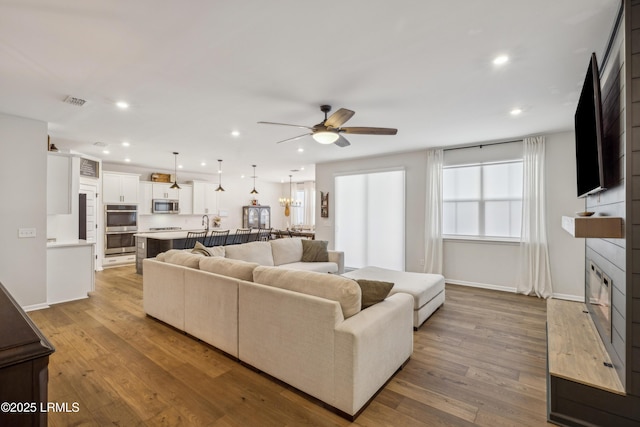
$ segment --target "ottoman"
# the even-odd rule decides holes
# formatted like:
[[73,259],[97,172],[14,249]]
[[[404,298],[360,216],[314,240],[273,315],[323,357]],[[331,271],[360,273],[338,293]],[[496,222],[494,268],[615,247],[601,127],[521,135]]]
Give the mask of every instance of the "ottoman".
[[413,319],[414,330],[417,330],[428,317],[445,302],[445,281],[443,276],[438,274],[433,274],[409,272],[396,271],[373,266],[368,266],[363,268],[345,273],[342,276],[354,279],[364,279],[391,282],[395,284],[389,295],[401,292],[402,293],[407,293],[413,296],[414,300],[414,310]]

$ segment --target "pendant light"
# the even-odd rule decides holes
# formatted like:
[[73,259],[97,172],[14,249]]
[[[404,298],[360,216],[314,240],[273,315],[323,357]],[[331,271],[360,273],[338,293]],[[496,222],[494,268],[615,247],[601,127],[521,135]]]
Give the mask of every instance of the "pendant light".
[[219,164],[219,168],[218,172],[219,176],[219,185],[215,191],[221,192],[225,191],[223,187],[221,185],[222,165],[221,167],[222,161],[221,159],[218,159]]
[[177,183],[177,157],[179,153],[177,152],[173,152],[174,156],[174,174],[175,172],[174,178],[174,182],[172,186],[169,188],[174,189],[180,189],[180,187]]
[[255,171],[256,165],[252,165],[253,169],[253,188],[250,194],[258,194],[258,192],[255,187],[255,183],[256,175]]

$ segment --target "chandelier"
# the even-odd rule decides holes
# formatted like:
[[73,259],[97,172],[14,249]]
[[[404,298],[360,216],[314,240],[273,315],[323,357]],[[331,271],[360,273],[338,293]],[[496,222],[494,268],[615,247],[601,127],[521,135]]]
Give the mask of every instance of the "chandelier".
[[285,208],[285,216],[289,216],[291,207],[298,207],[302,206],[302,201],[293,198],[292,185],[292,175],[289,175],[290,186],[289,197],[281,198],[279,200],[280,206]]

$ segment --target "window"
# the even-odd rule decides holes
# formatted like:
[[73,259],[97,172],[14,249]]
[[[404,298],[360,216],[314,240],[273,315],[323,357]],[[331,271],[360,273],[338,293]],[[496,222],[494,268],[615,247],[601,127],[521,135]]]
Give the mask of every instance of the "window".
[[335,250],[344,251],[345,265],[350,268],[360,268],[370,265],[401,271],[405,271],[405,170],[386,170],[382,171],[340,176],[335,176],[335,205],[330,207],[330,215],[335,215]]
[[443,235],[449,235],[510,238],[519,238],[521,231],[523,169],[522,160],[505,162],[450,166],[443,168]]
[[293,196],[295,200],[301,202],[301,206],[291,209],[292,215],[291,213],[292,225],[301,225],[305,224],[305,214],[306,204],[307,200],[305,198],[305,194],[304,190],[295,189]]

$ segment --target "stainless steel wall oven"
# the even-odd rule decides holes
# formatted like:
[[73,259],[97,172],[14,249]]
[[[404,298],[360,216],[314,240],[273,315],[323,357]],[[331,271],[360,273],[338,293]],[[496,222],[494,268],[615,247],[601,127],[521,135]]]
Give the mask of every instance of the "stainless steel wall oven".
[[105,205],[105,256],[114,256],[135,253],[136,249],[135,240],[134,236],[137,231],[137,205]]

